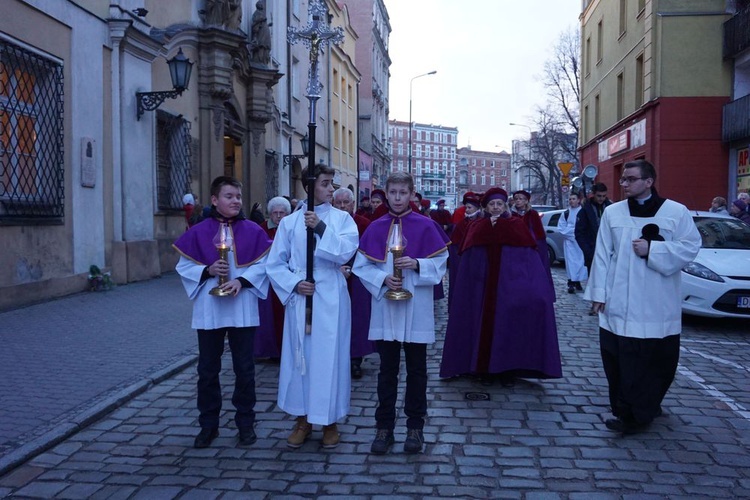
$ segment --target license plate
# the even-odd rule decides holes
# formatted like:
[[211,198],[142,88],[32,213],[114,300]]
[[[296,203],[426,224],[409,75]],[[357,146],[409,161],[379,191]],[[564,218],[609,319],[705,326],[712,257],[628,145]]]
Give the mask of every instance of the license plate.
[[737,307],[740,308],[750,308],[750,296],[741,296],[737,297]]

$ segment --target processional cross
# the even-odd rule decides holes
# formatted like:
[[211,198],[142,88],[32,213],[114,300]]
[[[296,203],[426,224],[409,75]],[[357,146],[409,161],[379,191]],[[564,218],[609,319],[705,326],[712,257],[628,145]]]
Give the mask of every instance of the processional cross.
[[[307,98],[309,102],[309,116],[308,133],[310,141],[307,170],[308,174],[306,181],[308,198],[307,205],[307,210],[314,211],[315,203],[314,195],[316,178],[315,174],[316,116],[316,104],[321,95],[322,85],[319,79],[319,56],[328,44],[340,44],[344,38],[343,29],[339,27],[332,28],[327,21],[328,11],[321,0],[310,0],[308,11],[309,22],[303,29],[288,28],[287,39],[291,45],[301,41],[309,50],[310,67],[308,74]],[[306,281],[314,282],[313,271],[313,263],[315,242],[313,228],[307,227],[307,248]],[[306,334],[311,334],[313,297],[306,296],[305,330]]]

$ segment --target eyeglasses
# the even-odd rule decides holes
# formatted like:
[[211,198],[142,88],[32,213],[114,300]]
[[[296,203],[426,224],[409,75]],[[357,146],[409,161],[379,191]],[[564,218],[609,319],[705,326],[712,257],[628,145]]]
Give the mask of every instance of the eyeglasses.
[[624,177],[619,179],[619,184],[622,185],[629,184],[627,185],[632,184],[639,180],[643,180],[646,178],[636,177]]

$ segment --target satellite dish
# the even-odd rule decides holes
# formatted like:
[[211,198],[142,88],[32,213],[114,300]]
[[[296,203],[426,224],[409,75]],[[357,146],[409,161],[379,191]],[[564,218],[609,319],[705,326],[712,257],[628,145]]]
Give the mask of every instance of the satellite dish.
[[598,169],[595,165],[591,164],[590,164],[585,167],[583,171],[583,175],[587,178],[592,180],[596,177],[598,173]]
[[577,176],[571,179],[571,184],[575,187],[580,189],[583,185],[583,181],[581,177],[579,176]]

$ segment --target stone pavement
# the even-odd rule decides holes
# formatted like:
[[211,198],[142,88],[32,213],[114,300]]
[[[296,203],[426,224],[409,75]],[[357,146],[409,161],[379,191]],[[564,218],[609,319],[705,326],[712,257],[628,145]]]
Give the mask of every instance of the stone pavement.
[[191,305],[175,272],[157,279],[117,287],[108,292],[96,293],[87,292],[32,306],[0,313],[0,407],[0,474],[38,452],[70,435],[151,385],[182,369],[197,358],[197,338],[190,326]]
[[[258,442],[250,448],[238,448],[230,411],[223,416],[221,434],[210,449],[196,450],[191,447],[196,431],[195,388],[196,376],[193,366],[152,386],[111,413],[0,478],[0,496],[12,498],[126,498],[130,499],[205,498],[442,498],[721,498],[750,496],[750,418],[747,385],[750,345],[740,322],[693,322],[686,327],[680,372],[664,404],[665,414],[645,433],[624,438],[605,429],[603,419],[608,417],[606,387],[599,358],[595,318],[585,315],[588,305],[577,295],[564,294],[564,270],[556,267],[553,272],[559,293],[557,311],[564,378],[554,381],[520,380],[514,387],[488,386],[468,377],[443,382],[437,377],[442,344],[439,340],[429,352],[429,416],[425,432],[428,444],[425,453],[416,456],[403,454],[404,419],[397,423],[397,443],[390,455],[376,457],[368,453],[373,434],[377,357],[365,358],[365,378],[353,382],[351,414],[341,426],[342,444],[335,450],[321,450],[319,429],[299,451],[288,450],[284,441],[294,421],[275,407],[277,365],[265,363],[258,364]],[[232,377],[228,355],[222,375],[226,409],[229,405]],[[446,314],[444,300],[436,306],[442,338]],[[485,393],[490,400],[467,399],[467,393]]]

